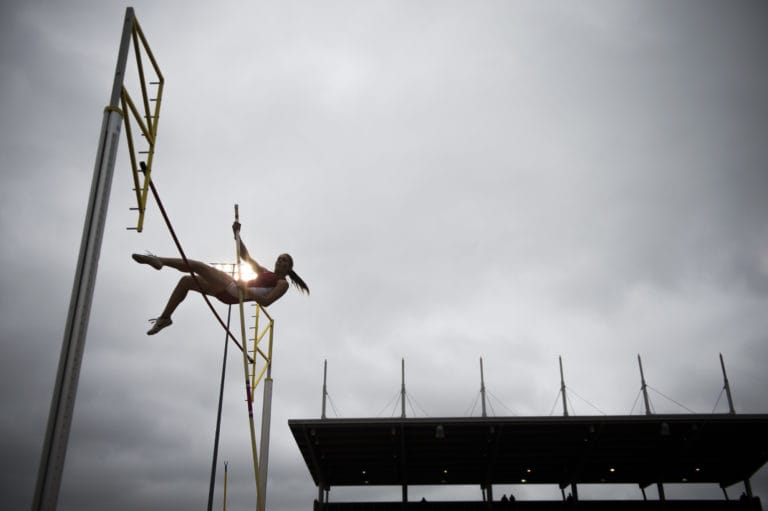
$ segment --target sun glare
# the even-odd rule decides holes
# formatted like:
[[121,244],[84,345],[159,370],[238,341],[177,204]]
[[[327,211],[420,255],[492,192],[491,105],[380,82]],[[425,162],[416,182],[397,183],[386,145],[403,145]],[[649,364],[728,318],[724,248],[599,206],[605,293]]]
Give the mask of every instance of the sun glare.
[[241,264],[241,275],[237,271],[237,265],[233,263],[213,263],[211,266],[230,275],[234,276],[236,280],[247,281],[255,279],[258,276],[248,264]]

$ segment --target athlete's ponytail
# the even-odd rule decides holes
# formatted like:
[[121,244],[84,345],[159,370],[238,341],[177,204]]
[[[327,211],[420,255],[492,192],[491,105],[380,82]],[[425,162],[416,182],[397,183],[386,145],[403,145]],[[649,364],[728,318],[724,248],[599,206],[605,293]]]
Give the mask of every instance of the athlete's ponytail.
[[307,285],[303,280],[295,271],[291,270],[288,274],[292,284],[299,289],[302,293],[311,294]]
[[[287,275],[291,281],[291,283],[303,293],[310,294],[308,286],[298,274],[292,269],[291,269]],[[293,258],[288,254],[283,254],[289,258],[291,266],[293,268]]]

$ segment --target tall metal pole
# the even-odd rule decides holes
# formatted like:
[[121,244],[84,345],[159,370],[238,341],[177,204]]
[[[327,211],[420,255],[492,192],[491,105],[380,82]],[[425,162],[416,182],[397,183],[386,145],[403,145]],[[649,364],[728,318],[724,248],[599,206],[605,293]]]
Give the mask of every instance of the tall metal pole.
[[[228,335],[224,335],[224,347],[220,387],[217,416],[214,443],[214,449],[213,453],[209,489],[207,511],[212,511],[213,499],[215,484],[217,461],[220,434],[220,430],[222,411],[223,397],[225,382],[227,356],[229,341]],[[232,306],[228,305],[227,331],[229,331],[231,316]],[[234,267],[231,275],[234,277]]]
[[134,22],[134,10],[129,7],[126,11],[112,91],[109,105],[105,108],[78,260],[53,393],[32,507],[33,511],[54,510],[57,504],[74,408],[100,254],[116,156],[120,136],[122,119],[118,104],[122,89],[131,33]]
[[567,402],[566,395],[566,387],[564,382],[564,378],[562,361],[562,357],[559,355],[559,364],[561,380],[561,390],[563,406],[563,410],[564,416],[568,416]]
[[401,418],[406,418],[406,406],[405,402],[406,398],[405,381],[404,358],[401,361]]
[[487,417],[486,406],[486,392],[484,383],[483,362],[482,356],[480,359],[480,364],[481,386],[481,391],[482,413],[482,417]]
[[646,411],[646,415],[651,415],[652,413],[650,407],[649,397],[648,397],[646,381],[645,382],[642,364],[640,354],[637,355],[641,379],[641,387],[643,394],[645,407]]
[[321,419],[326,419],[326,408],[327,388],[326,384],[327,380],[327,360],[324,360],[323,386],[322,405],[321,415]]
[[732,398],[728,377],[727,376],[722,354],[719,354],[719,357],[723,375],[724,379],[724,386],[729,407],[729,414],[735,414],[735,411]]
[[226,511],[227,503],[227,490],[228,468],[228,462],[225,462],[224,467],[224,480],[223,501],[223,511]]

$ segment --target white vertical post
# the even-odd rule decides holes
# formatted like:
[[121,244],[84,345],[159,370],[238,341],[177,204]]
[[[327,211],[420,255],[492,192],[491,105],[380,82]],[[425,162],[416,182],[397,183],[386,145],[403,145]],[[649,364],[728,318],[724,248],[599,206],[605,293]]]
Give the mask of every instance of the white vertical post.
[[268,471],[271,416],[272,391],[273,383],[271,376],[271,359],[267,376],[264,381],[264,397],[262,413],[261,448],[259,463],[259,480],[260,492],[258,506],[258,511],[264,511],[266,502]]
[[133,9],[129,7],[126,11],[110,103],[104,114],[78,260],[53,393],[32,507],[32,511],[55,510],[57,504],[76,397],[102,241],[116,156],[121,129],[122,117],[118,109],[118,103],[122,88],[134,17]]

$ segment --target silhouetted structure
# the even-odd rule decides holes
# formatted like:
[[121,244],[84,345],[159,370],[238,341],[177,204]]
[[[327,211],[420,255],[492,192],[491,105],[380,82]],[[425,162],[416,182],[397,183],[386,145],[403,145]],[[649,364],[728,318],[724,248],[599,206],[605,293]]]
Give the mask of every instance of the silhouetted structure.
[[[443,510],[447,511],[526,510],[614,510],[691,510],[762,509],[759,498],[752,495],[749,478],[768,461],[768,415],[702,414],[669,415],[615,416],[347,419],[289,420],[289,426],[319,491],[314,510],[338,511]],[[634,483],[644,489],[650,485],[658,485],[659,500],[581,501],[578,497],[578,484]],[[477,502],[408,502],[408,487],[414,485],[442,485],[477,485],[483,489],[483,499]],[[402,486],[402,499],[398,502],[327,502],[328,491],[335,486],[369,486],[374,485]],[[493,486],[500,484],[557,484],[563,492],[562,501],[493,501]],[[663,483],[712,483],[724,488],[724,500],[665,500]],[[742,480],[745,484],[745,493],[742,499],[729,501],[725,488]],[[565,489],[569,489],[571,499],[565,497]]]

